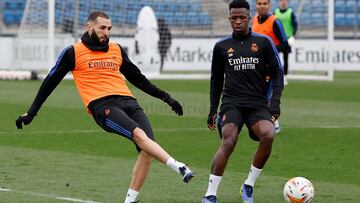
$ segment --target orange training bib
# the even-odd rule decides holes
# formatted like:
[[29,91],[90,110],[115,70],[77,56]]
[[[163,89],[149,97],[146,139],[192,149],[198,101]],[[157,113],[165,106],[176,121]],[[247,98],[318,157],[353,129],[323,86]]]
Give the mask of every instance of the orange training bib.
[[253,17],[252,24],[252,30],[260,34],[266,35],[272,39],[276,47],[277,46],[281,43],[280,42],[275,35],[273,28],[273,24],[275,23],[276,17],[275,15],[270,15],[266,21],[260,24],[258,19],[258,15],[257,15]]
[[73,71],[74,80],[84,104],[87,107],[91,101],[100,98],[111,95],[116,95],[133,96],[128,87],[123,76],[120,72],[120,67],[122,63],[122,56],[120,47],[115,43],[109,43],[109,49],[107,52],[93,51],[87,48],[82,42],[74,43],[75,57],[75,67]]

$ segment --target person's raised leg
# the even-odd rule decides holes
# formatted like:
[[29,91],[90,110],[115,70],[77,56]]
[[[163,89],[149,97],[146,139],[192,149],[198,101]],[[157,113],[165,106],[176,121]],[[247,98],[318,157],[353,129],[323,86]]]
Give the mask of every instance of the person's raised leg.
[[161,162],[164,163],[170,158],[170,156],[160,145],[149,138],[147,136],[143,130],[138,127],[133,130],[132,140],[138,145],[140,149],[156,159]]
[[96,122],[101,124],[104,123],[103,127],[106,131],[118,134],[131,140],[136,144],[140,153],[137,161],[134,167],[133,176],[130,187],[128,191],[128,195],[132,196],[136,199],[138,192],[143,184],[147,174],[150,166],[151,158],[152,157],[156,159],[165,164],[175,171],[181,175],[184,182],[189,182],[193,175],[192,171],[183,163],[179,162],[174,159],[159,145],[151,139],[148,136],[139,126],[141,126],[136,122],[126,113],[120,108],[116,107],[112,107],[104,111],[108,113],[107,114],[103,121]]
[[165,164],[173,170],[178,173],[183,177],[183,181],[187,183],[191,180],[194,176],[192,172],[184,163],[180,162],[177,161],[173,158],[158,144],[152,140],[147,136],[143,130],[138,127],[133,130],[133,141],[138,145],[140,149],[156,159],[161,162]]
[[[137,105],[133,105],[132,109],[128,109],[128,116],[136,122],[141,128],[138,127],[133,130],[132,137],[137,149],[140,153],[134,167],[132,177],[131,183],[127,195],[126,200],[129,199],[129,202],[135,202],[137,195],[141,188],[150,169],[152,157],[154,157],[160,161],[160,162],[165,163],[171,168],[182,175],[181,172],[186,173],[192,172],[182,163],[178,162],[174,159],[154,141],[154,135],[150,123],[142,109],[137,107]],[[148,148],[144,149],[140,148],[148,145],[153,145]],[[144,151],[149,151],[147,150],[151,150],[154,156]],[[192,176],[192,173],[190,177],[189,174],[186,181],[185,182],[189,181]]]
[[[183,163],[177,161],[168,154],[161,146],[151,139],[149,137],[141,128],[139,123],[132,119],[138,120],[138,118],[142,118],[143,120],[147,120],[146,116],[143,111],[138,105],[137,103],[132,103],[133,107],[126,107],[134,112],[125,112],[122,108],[116,107],[111,107],[105,110],[105,114],[107,111],[106,117],[103,123],[105,124],[104,129],[109,132],[115,133],[123,136],[134,142],[138,146],[138,150],[143,151],[152,157],[165,164],[178,173],[182,176],[184,182],[188,183],[193,176],[194,178],[192,171]],[[128,106],[131,101],[126,101]]]

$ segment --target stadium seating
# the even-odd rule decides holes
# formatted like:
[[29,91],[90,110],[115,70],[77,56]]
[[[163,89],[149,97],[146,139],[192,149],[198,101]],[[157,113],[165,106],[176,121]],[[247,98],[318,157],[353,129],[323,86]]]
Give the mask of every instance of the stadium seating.
[[3,20],[5,25],[19,25],[21,21],[22,16],[22,12],[14,11],[9,11],[5,10],[3,14]]
[[335,24],[340,27],[344,27],[346,25],[346,21],[345,14],[343,13],[336,13],[335,16]]
[[355,14],[356,10],[357,2],[354,0],[347,0],[345,7],[345,12],[348,13]]
[[335,5],[335,13],[345,13],[346,11],[346,4],[345,0],[336,0],[334,1]]
[[327,18],[327,16],[323,13],[313,13],[312,15],[311,22],[313,25],[314,26],[319,27],[326,24]]
[[[79,22],[85,25],[88,13],[92,10],[97,10],[108,11],[108,13],[111,17],[115,25],[120,25],[125,23],[131,25],[135,25],[136,23],[138,13],[143,6],[148,5],[153,8],[157,16],[163,18],[171,26],[195,26],[199,25],[207,26],[211,26],[212,22],[212,17],[207,13],[202,10],[201,2],[194,0],[190,1],[184,0],[180,1],[176,0],[156,1],[152,1],[149,3],[142,3],[137,1],[127,0],[120,0],[98,1],[90,6],[88,0],[79,0],[79,8],[80,12],[63,12],[64,10],[71,11],[75,8],[73,1],[69,0],[56,0],[55,8],[56,15],[55,19],[57,24],[62,24],[65,20],[74,19],[74,15],[78,15]],[[26,0],[3,0],[4,6],[3,19],[5,25],[19,25],[26,5]],[[112,8],[117,8],[115,12]]]
[[356,22],[356,15],[353,13],[348,13],[346,16],[346,24],[344,25],[351,27],[355,26]]
[[25,0],[6,0],[8,1],[4,1],[2,6],[3,10],[1,13],[3,14],[2,18],[5,25],[18,25],[22,22],[21,21],[23,14],[23,12],[25,8],[26,2]]
[[312,17],[310,12],[306,11],[302,12],[300,16],[297,17],[302,20],[299,20],[299,24],[302,26],[310,25],[312,21]]
[[[88,0],[79,0],[79,5],[75,6],[73,0],[56,0],[55,9],[56,14],[55,19],[56,25],[62,25],[68,21],[73,21],[76,17],[80,24],[85,24],[87,19],[88,13],[94,10],[100,10],[107,11],[112,19],[114,25],[119,26],[135,26],[138,13],[143,6],[148,5],[153,8],[157,17],[164,19],[169,26],[178,27],[185,27],[194,28],[199,27],[204,28],[208,28],[212,27],[214,20],[217,16],[210,15],[203,7],[203,1],[199,0],[157,0],[149,1],[117,0],[95,1],[90,5]],[[334,17],[335,27],[346,28],[354,28],[356,24],[360,24],[360,0],[334,0],[334,4],[335,15]],[[303,8],[299,18],[299,23],[301,27],[310,29],[314,27],[320,27],[326,25],[327,19],[327,0],[314,0],[305,2],[306,9]],[[27,0],[0,0],[1,18],[5,26],[19,26],[23,15]],[[299,0],[291,0],[289,6],[296,12],[299,8]],[[251,8],[251,15],[254,15],[256,11],[255,6],[255,1],[249,1]],[[277,0],[271,0],[274,9],[277,4]],[[42,4],[47,1],[34,1],[35,3]],[[79,12],[75,12],[75,8],[79,8]],[[46,5],[41,5],[46,9]]]
[[312,1],[311,7],[311,11],[314,13],[318,13],[322,14],[326,12],[327,12],[327,1],[324,2],[323,0],[316,0]]
[[293,9],[294,9],[298,8],[299,2],[300,1],[290,1],[289,3],[289,7]]

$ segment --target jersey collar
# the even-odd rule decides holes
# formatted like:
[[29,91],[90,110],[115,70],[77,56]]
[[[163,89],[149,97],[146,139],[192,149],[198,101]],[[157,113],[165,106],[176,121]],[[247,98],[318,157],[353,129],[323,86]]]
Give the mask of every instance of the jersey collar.
[[89,35],[88,32],[86,32],[82,35],[81,39],[83,44],[88,48],[93,51],[98,51],[107,52],[109,48],[109,44],[103,45],[92,40]]
[[259,24],[260,23],[261,24],[267,20],[272,14],[273,13],[267,13],[269,14],[265,16],[261,16],[259,15],[257,16]]
[[232,35],[233,39],[241,41],[245,40],[251,36],[252,30],[250,27],[247,35],[240,35],[233,32]]

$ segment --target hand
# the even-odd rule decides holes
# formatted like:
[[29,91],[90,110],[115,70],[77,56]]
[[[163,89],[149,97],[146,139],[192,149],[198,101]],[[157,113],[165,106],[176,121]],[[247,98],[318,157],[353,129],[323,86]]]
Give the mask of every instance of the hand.
[[281,113],[280,106],[280,104],[278,102],[274,101],[273,100],[270,104],[269,111],[270,109],[270,113],[272,116],[272,120],[274,123],[276,119],[277,120],[279,117]]
[[271,122],[274,123],[276,123],[274,122],[278,119],[277,118],[276,119],[273,115],[271,118]]
[[216,112],[214,113],[209,113],[207,122],[208,126],[209,129],[211,130],[215,130],[217,128],[216,121],[217,114]]
[[24,114],[18,117],[15,122],[18,129],[22,129],[22,123],[24,123],[24,125],[27,125],[31,123],[34,117],[34,115],[31,115],[27,113]]
[[288,43],[290,47],[293,47],[295,44],[295,38],[294,37],[290,37],[288,40]]
[[280,116],[280,112],[278,113],[271,113],[272,117],[272,121],[275,122]]
[[169,96],[165,101],[177,115],[182,116],[183,114],[183,109],[180,103],[174,99]]

